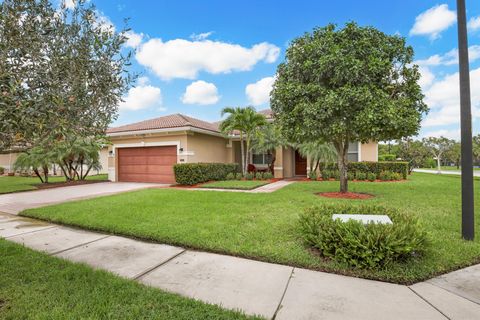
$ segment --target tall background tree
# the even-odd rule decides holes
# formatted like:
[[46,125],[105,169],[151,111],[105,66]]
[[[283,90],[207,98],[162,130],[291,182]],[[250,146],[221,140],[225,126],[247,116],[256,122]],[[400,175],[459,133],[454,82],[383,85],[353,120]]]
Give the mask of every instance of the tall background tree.
[[293,142],[323,141],[332,143],[338,154],[337,161],[340,173],[340,192],[348,192],[347,173],[347,155],[349,142],[387,141],[417,134],[423,114],[429,110],[423,102],[423,96],[418,81],[420,77],[418,66],[413,65],[413,48],[406,45],[404,37],[390,36],[372,27],[360,27],[353,21],[340,30],[333,23],[323,28],[318,28],[294,40],[287,49],[285,62],[279,65],[276,79],[271,95],[271,107],[287,139]]
[[117,107],[123,95],[128,89],[134,78],[126,71],[129,64],[130,53],[121,46],[127,39],[125,35],[127,29],[117,32],[113,26],[106,25],[98,14],[94,6],[83,0],[76,1],[75,9],[70,10],[63,6],[54,8],[49,0],[4,0],[0,6],[0,101],[2,108],[0,112],[0,131],[2,135],[0,149],[6,149],[13,145],[28,148],[41,145],[49,145],[53,142],[81,137],[92,137],[104,134],[107,127],[117,116]]
[[436,160],[437,164],[437,169],[438,173],[441,173],[441,165],[443,157],[453,146],[455,143],[455,141],[444,137],[428,137],[421,140],[425,146]]

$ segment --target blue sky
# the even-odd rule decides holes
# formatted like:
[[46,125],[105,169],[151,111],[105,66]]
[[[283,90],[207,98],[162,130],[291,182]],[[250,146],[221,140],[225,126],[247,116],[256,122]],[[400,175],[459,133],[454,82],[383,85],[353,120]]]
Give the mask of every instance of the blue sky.
[[[202,1],[91,0],[102,14],[118,29],[122,28],[124,18],[130,18],[129,26],[133,29],[129,44],[135,51],[132,69],[142,74],[135,88],[131,90],[120,107],[120,116],[114,125],[123,124],[173,113],[182,113],[210,121],[219,120],[221,109],[225,106],[241,106],[253,104],[258,110],[268,108],[267,97],[277,66],[284,58],[285,50],[291,40],[317,26],[323,26],[331,22],[341,25],[352,20],[362,25],[371,25],[389,34],[397,33],[406,37],[407,41],[415,49],[415,58],[422,70],[422,86],[431,111],[423,123],[420,136],[433,135],[444,135],[454,138],[459,136],[458,78],[455,51],[457,46],[455,1],[368,1],[339,0],[334,1]],[[471,62],[472,99],[475,133],[480,132],[480,1],[467,0]]]

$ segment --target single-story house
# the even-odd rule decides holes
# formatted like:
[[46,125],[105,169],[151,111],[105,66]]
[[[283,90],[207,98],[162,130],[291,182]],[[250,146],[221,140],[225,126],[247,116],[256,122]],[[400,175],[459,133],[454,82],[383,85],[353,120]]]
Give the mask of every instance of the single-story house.
[[[173,164],[180,163],[215,162],[220,163],[241,163],[241,157],[239,137],[235,135],[227,137],[220,132],[219,127],[220,122],[213,123],[197,119],[181,114],[173,114],[157,118],[107,129],[107,135],[113,144],[109,146],[108,173],[110,181],[174,183]],[[274,166],[274,177],[279,178],[288,178],[296,176],[306,176],[308,169],[308,161],[294,149],[290,147],[282,147],[275,150],[276,160]],[[378,161],[378,144],[374,142],[364,144],[355,142],[350,145],[348,157],[350,161]],[[253,152],[250,162],[258,167],[266,167],[270,162],[267,154]],[[272,121],[272,110],[264,110],[259,112],[263,114]]]

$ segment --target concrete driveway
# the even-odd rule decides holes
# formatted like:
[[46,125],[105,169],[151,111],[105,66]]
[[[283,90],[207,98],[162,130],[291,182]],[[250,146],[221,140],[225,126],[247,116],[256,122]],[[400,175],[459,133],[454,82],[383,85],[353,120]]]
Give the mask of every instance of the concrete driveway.
[[26,209],[33,208],[75,200],[85,199],[95,197],[114,194],[124,192],[154,187],[169,186],[167,185],[144,183],[110,182],[102,182],[75,186],[71,186],[48,189],[27,192],[23,192],[0,195],[0,212],[16,214]]

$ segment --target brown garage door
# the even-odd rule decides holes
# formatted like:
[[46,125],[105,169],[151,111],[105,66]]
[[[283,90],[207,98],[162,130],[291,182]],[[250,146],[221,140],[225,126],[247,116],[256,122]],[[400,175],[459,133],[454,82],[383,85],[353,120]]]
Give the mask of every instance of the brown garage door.
[[118,163],[118,180],[126,182],[142,182],[165,183],[175,183],[173,166],[177,161],[177,146],[162,146],[160,147],[147,147],[121,148],[117,149]]

